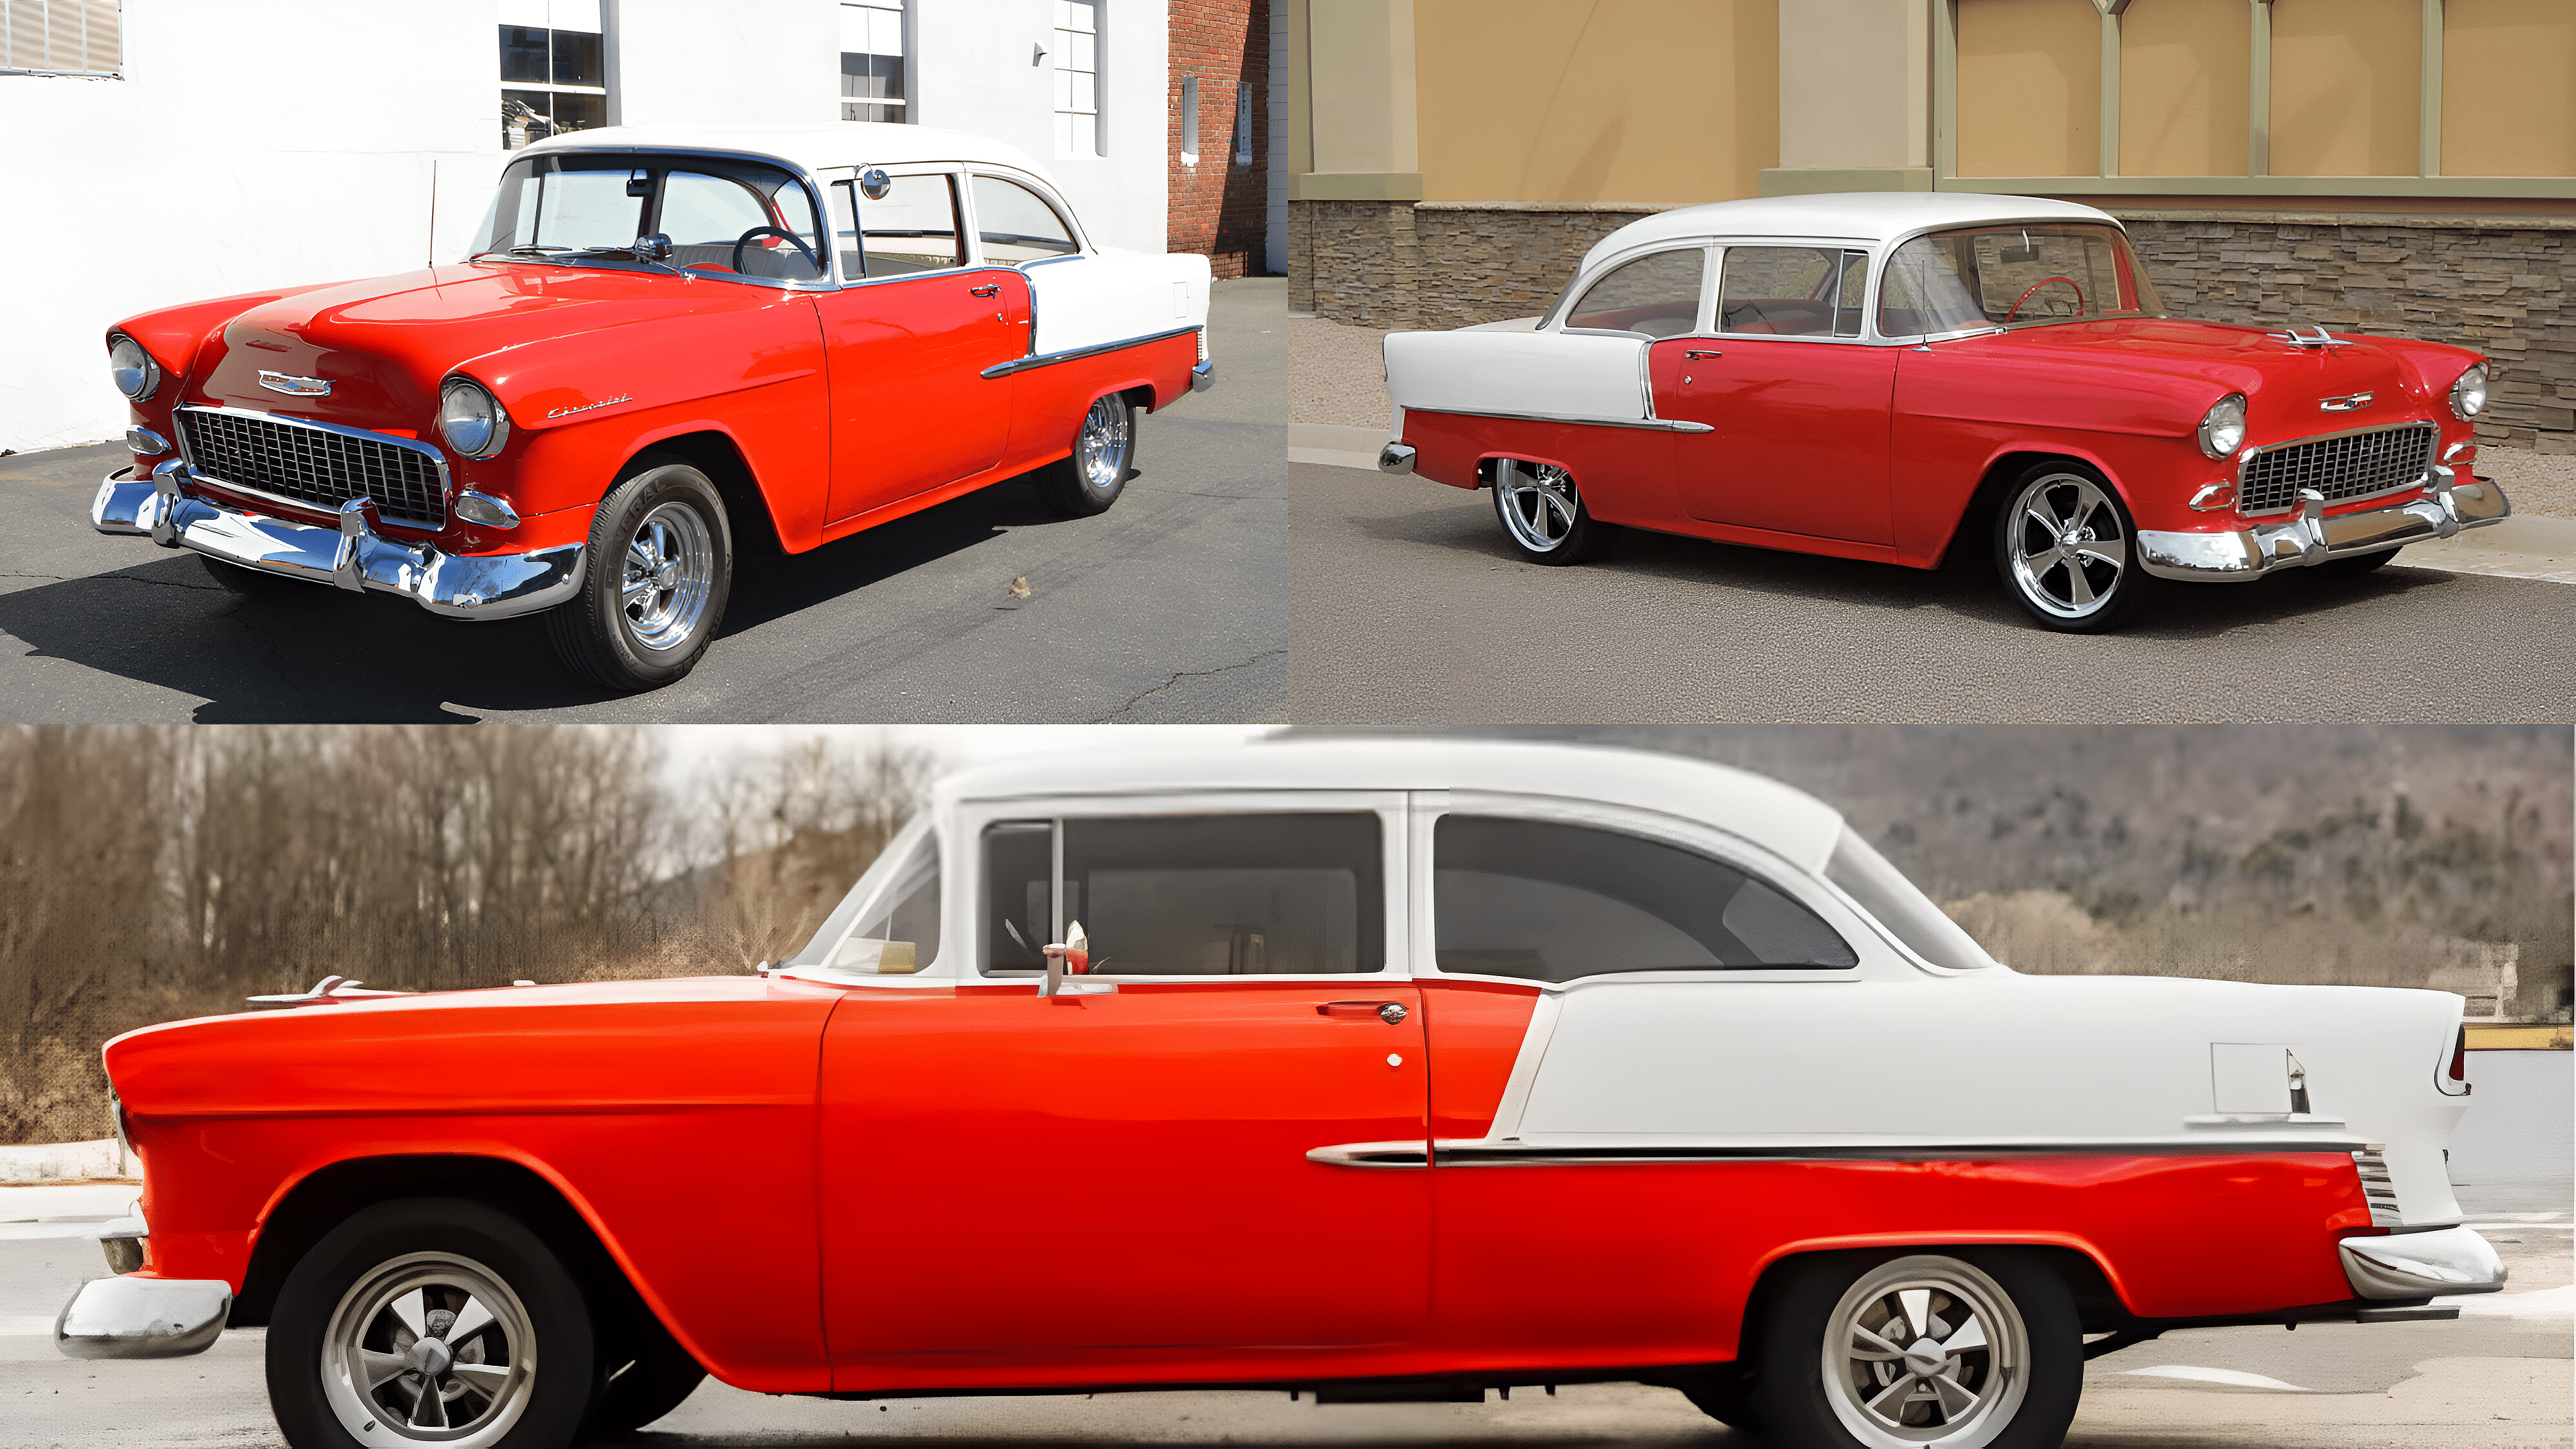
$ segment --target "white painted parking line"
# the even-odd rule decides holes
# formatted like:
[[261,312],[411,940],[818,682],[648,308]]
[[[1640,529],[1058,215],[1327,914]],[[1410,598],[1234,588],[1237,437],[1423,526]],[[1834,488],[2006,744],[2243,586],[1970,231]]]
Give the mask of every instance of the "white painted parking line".
[[2249,1372],[2196,1366],[2166,1365],[2122,1371],[2125,1375],[2170,1378],[2297,1393],[2308,1393],[2313,1391],[2275,1379]]
[[2576,1286],[2563,1286],[2544,1290],[2437,1297],[2434,1303],[2459,1306],[2463,1315],[2487,1315],[2521,1317],[2567,1317],[2576,1313]]
[[0,1241],[121,1237],[142,1235],[146,1230],[144,1220],[138,1216],[68,1221],[0,1222]]
[[0,1337],[52,1337],[56,1321],[55,1316],[9,1315],[0,1317]]

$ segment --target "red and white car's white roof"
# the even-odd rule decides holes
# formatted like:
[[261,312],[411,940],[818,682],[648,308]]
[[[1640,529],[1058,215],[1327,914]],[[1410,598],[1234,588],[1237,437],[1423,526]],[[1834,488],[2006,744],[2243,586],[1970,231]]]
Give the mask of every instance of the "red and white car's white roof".
[[1754,198],[1697,205],[1656,214],[1625,225],[1602,239],[1587,254],[1582,268],[1587,274],[1598,259],[1658,241],[1699,237],[1817,238],[1880,245],[1920,231],[2012,221],[2084,222],[2120,225],[2110,214],[2083,204],[2037,197],[1955,192],[1864,192]]
[[641,147],[746,153],[786,160],[811,172],[841,167],[956,162],[996,164],[1054,180],[1035,157],[1015,146],[974,133],[908,124],[827,121],[799,123],[673,123],[596,128],[567,133],[537,141],[515,155]]

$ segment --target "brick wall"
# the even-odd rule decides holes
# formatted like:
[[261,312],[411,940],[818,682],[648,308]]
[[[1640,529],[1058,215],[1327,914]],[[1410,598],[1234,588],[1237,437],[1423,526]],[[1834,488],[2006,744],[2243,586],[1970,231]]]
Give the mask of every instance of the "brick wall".
[[[1167,250],[1208,254],[1216,277],[1239,277],[1261,273],[1266,253],[1266,169],[1268,154],[1269,0],[1170,0]],[[1190,75],[1199,79],[1199,160],[1194,167],[1181,163],[1183,82]],[[1250,159],[1235,161],[1234,122],[1238,91],[1249,95]]]
[[[2169,311],[2207,320],[2424,337],[2481,351],[2497,369],[2492,402],[2478,432],[2485,442],[2576,455],[2576,225],[2554,218],[2513,226],[2357,217],[2280,217],[2215,213],[2143,213],[2123,218]],[[1290,207],[1291,309],[1356,325],[1383,328],[1448,328],[1543,313],[1561,292],[1586,250],[1603,235],[1659,207],[1510,203],[1299,202]]]

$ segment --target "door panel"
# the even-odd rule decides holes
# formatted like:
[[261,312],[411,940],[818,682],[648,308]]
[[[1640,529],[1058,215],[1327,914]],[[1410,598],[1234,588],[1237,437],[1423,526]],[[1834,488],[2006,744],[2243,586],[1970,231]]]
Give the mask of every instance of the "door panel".
[[[1304,1154],[1332,1144],[1423,1138],[1427,1091],[1419,994],[1409,982],[1364,976],[1341,980],[1120,981],[1114,994],[1038,997],[1034,983],[969,984],[954,992],[854,992],[833,1015],[824,1046],[821,1086],[825,1315],[830,1352],[839,1365],[927,1354],[988,1364],[1097,1362],[1109,1372],[1173,1347],[1394,1344],[1417,1338],[1428,1316],[1429,1172],[1322,1166]],[[923,1251],[924,1236],[966,1235],[957,1251]],[[1374,1008],[1400,1004],[1405,1019],[1389,1024]]]
[[981,377],[983,370],[1025,354],[1030,294],[1025,276],[1008,268],[943,272],[850,288],[816,297],[825,342],[832,418],[830,517],[838,521],[989,469],[998,464],[1008,432],[1013,379]]
[[1650,374],[1657,417],[1708,424],[1711,432],[1675,434],[1679,496],[1690,516],[1711,522],[1871,544],[1891,542],[1889,433],[1897,348],[1739,337],[1665,339],[1652,344]]

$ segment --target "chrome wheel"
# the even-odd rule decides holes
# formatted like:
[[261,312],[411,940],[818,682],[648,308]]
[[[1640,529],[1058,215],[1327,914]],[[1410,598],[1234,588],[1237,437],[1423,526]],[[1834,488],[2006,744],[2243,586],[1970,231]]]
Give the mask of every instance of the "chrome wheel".
[[1924,1445],[1969,1449],[1989,1443],[2009,1427],[2027,1392],[2030,1360],[2024,1321],[1996,1280],[1965,1262],[1938,1256],[1914,1256],[1891,1261],[1867,1272],[1844,1293],[1827,1320],[1821,1371],[1826,1397],[1838,1420],[1860,1443],[1879,1449]]
[[1532,553],[1548,553],[1564,546],[1579,518],[1580,498],[1571,476],[1562,467],[1506,459],[1497,461],[1495,486],[1499,513],[1516,542]]
[[536,1373],[535,1338],[522,1302],[493,1272],[470,1259],[439,1253],[415,1253],[392,1259],[358,1280],[341,1299],[326,1331],[320,1372],[326,1399],[346,1430],[365,1444],[401,1441],[475,1449],[503,1438],[526,1410]]
[[670,651],[690,642],[702,618],[713,588],[716,552],[707,523],[696,510],[680,502],[666,502],[650,510],[635,528],[624,549],[621,606],[636,646],[655,651]]
[[2078,621],[2099,613],[2109,606],[2130,570],[2130,543],[2118,509],[2103,488],[2090,478],[2074,473],[2049,473],[2027,484],[2008,514],[2007,554],[2015,585],[2033,607],[2055,618]]
[[1114,488],[1125,476],[1130,443],[1130,414],[1123,400],[1114,394],[1095,401],[1086,415],[1075,445],[1075,465],[1083,485],[1097,492]]

